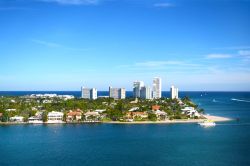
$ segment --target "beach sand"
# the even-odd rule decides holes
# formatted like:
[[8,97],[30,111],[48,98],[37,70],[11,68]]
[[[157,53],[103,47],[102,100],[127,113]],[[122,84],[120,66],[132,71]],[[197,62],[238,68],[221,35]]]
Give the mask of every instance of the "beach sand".
[[229,121],[234,120],[229,118],[219,116],[203,115],[206,118],[204,119],[176,119],[172,120],[158,121],[142,121],[126,122],[112,121],[108,122],[104,122],[104,123],[121,124],[163,124],[180,123],[197,123],[202,122],[206,119],[213,120],[213,121],[218,122]]

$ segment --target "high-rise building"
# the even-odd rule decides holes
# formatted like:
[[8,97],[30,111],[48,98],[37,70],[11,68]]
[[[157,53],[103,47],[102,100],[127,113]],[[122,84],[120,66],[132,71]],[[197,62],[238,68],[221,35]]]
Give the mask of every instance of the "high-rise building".
[[171,95],[171,99],[178,99],[178,88],[176,88],[173,86],[172,85],[170,89]]
[[142,81],[134,81],[133,86],[133,94],[135,98],[140,98],[141,96],[140,95],[140,91],[143,86],[144,86],[144,82]]
[[153,97],[154,99],[158,99],[161,98],[162,95],[161,92],[162,94],[161,90],[162,92],[162,87],[161,78],[157,77],[156,76],[153,80]]
[[125,99],[126,97],[126,92],[125,88],[112,88],[110,85],[109,90],[109,96],[110,98],[119,99]]
[[140,97],[143,99],[151,99],[152,97],[152,92],[150,87],[149,86],[145,86],[141,88],[140,93]]
[[82,96],[81,94],[82,98],[87,99],[93,99],[93,100],[97,99],[97,89],[95,88],[87,88],[83,87],[81,88]]

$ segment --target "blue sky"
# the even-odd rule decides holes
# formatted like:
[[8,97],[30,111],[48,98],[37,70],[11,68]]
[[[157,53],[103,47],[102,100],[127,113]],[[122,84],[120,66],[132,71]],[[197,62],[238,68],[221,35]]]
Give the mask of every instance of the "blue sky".
[[250,1],[244,0],[108,0],[0,0],[0,90],[79,90],[81,86],[95,87],[99,90],[108,90],[108,86],[119,87],[124,87],[131,91],[133,80],[143,80],[147,85],[151,85],[153,77],[157,76],[162,77],[163,90],[168,90],[173,83],[181,90],[206,90],[241,91],[250,90]]

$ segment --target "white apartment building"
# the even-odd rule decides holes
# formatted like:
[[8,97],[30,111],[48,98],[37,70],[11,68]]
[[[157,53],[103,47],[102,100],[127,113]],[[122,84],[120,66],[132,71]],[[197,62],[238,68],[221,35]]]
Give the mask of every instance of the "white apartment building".
[[109,90],[109,96],[110,98],[119,99],[125,99],[126,97],[126,92],[125,88],[112,88],[110,85]]
[[140,93],[141,89],[144,85],[144,82],[142,81],[134,81],[133,86],[133,94],[135,98],[140,98],[141,97]]
[[171,95],[171,99],[178,99],[178,88],[176,88],[173,86],[171,86],[170,91]]
[[150,87],[149,86],[145,86],[141,88],[140,93],[140,97],[143,99],[152,99],[152,92]]
[[94,100],[97,99],[97,89],[95,88],[88,88],[82,87],[81,90],[82,94],[81,97],[85,99],[90,99]]
[[155,99],[158,99],[162,97],[162,83],[161,78],[157,77],[156,76],[153,80],[153,94],[152,92],[153,96],[151,96]]

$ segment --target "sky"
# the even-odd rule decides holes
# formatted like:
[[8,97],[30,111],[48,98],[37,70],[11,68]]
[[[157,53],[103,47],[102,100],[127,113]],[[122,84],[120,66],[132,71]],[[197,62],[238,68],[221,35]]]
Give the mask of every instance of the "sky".
[[94,87],[100,90],[108,90],[108,86],[123,87],[128,90],[132,89],[133,81],[138,80],[144,81],[146,85],[152,86],[153,77],[162,77],[162,89],[168,91],[171,85],[175,85],[181,91],[250,91],[250,0],[244,0],[0,0],[0,91],[31,90],[80,90],[80,86]]

